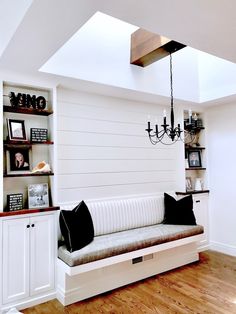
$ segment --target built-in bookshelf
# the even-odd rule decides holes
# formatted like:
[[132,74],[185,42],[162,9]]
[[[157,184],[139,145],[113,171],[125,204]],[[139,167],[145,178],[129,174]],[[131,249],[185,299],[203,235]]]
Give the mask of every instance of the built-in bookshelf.
[[[53,208],[52,193],[54,170],[54,162],[53,115],[53,90],[48,88],[35,87],[5,82],[3,84],[3,143],[3,211],[8,212],[15,209],[10,209],[8,203],[9,195],[20,195],[22,200],[22,209],[26,210],[35,205],[29,201],[29,187],[38,188],[44,187],[45,209]],[[43,168],[43,167],[37,169],[41,162],[45,162],[48,166]],[[43,209],[43,198],[40,203],[39,208]]]
[[[191,119],[192,124],[191,125],[194,130],[194,138],[192,142],[185,144],[185,184],[186,190],[178,193],[185,194],[195,194],[200,193],[209,192],[208,187],[207,177],[206,158],[205,135],[204,114],[197,112],[193,112]],[[184,122],[186,131],[190,124],[189,112],[185,110],[184,115]]]

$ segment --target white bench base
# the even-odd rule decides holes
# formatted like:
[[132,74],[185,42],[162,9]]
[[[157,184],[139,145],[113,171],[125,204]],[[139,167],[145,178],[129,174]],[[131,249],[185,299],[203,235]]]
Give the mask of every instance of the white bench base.
[[[57,267],[57,280],[58,284],[57,291],[57,299],[65,306],[88,298],[102,293],[128,284],[187,264],[199,260],[199,255],[197,249],[197,242],[201,240],[202,234],[166,243],[165,243],[139,250],[115,256],[78,266],[70,267],[58,258]],[[143,261],[139,263],[133,264],[132,259],[143,256]]]

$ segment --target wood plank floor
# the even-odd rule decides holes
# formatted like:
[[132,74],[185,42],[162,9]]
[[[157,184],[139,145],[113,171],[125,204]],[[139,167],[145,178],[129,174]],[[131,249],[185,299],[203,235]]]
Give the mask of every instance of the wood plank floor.
[[207,251],[200,254],[200,261],[141,281],[83,301],[64,307],[56,300],[53,300],[37,306],[21,311],[26,314],[75,314],[79,313],[86,314],[93,313],[91,314],[102,313],[135,314],[144,313],[148,314],[157,313],[165,314],[172,313],[180,314],[197,313],[201,314],[206,313],[210,313],[214,314],[223,313],[231,314],[236,313],[236,258],[213,251]]

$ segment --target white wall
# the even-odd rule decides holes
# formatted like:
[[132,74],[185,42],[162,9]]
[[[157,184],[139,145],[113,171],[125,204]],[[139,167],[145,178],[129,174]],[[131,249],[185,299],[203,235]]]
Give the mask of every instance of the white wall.
[[198,51],[198,56],[199,78],[199,101],[204,102],[209,101],[215,99],[220,99],[220,98],[235,94],[236,74],[236,64],[226,60],[217,57],[203,52]]
[[159,145],[155,146],[151,145],[145,131],[148,113],[154,118],[154,114],[161,123],[163,107],[152,104],[146,104],[104,96],[90,94],[59,88],[58,93],[57,123],[58,151],[58,203],[86,199],[148,193],[180,189],[183,182],[184,168],[183,144],[179,143],[169,146]]
[[208,160],[210,191],[210,239],[213,249],[234,255],[236,256],[236,197],[236,164],[235,160],[236,152],[236,107],[234,103],[208,109],[207,113],[208,127],[208,136],[207,140]]

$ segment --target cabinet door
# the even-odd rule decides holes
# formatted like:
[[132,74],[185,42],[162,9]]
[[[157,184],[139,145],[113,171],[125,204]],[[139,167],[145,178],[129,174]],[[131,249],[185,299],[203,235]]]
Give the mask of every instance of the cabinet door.
[[201,241],[199,250],[203,250],[207,248],[208,242],[209,231],[208,222],[208,196],[206,195],[194,195],[193,198],[193,208],[197,223],[198,224],[203,226],[204,228],[204,239]]
[[54,288],[55,268],[54,269],[55,257],[55,230],[54,215],[41,215],[43,216],[32,217],[30,220],[30,228],[31,232],[30,243],[31,258],[30,261],[30,277],[31,279],[30,294],[34,295]]
[[3,304],[22,299],[29,296],[29,237],[30,233],[29,222],[29,218],[21,218],[19,219],[15,219],[7,220],[3,222],[3,287]]

